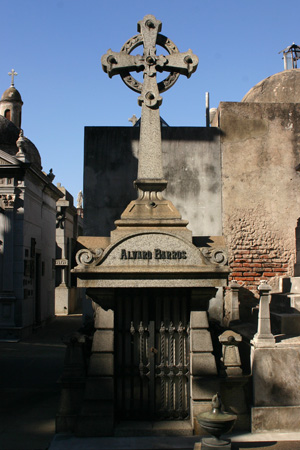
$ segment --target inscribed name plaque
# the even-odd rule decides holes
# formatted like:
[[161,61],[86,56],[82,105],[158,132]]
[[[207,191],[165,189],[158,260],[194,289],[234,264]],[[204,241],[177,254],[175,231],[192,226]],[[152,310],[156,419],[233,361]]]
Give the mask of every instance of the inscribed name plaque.
[[158,232],[146,232],[128,236],[120,240],[108,248],[104,253],[100,264],[103,266],[146,266],[175,265],[180,266],[205,264],[205,260],[200,251],[187,241],[179,237],[170,234]]

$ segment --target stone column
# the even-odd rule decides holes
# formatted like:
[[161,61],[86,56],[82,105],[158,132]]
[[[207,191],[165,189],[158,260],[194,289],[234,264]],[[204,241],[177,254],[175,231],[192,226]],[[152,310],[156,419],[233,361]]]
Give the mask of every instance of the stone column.
[[264,279],[262,280],[258,288],[260,292],[260,297],[258,319],[258,329],[252,341],[252,343],[255,348],[270,347],[275,347],[275,339],[271,331],[270,310],[270,306],[271,296],[270,294],[271,288]]
[[93,337],[92,350],[90,360],[82,410],[78,420],[77,435],[82,436],[110,436],[113,434],[114,418],[114,382],[113,378],[114,374],[114,312],[111,308],[106,310],[100,306],[95,304],[95,318],[94,325],[96,330]]
[[227,327],[229,326],[231,322],[240,320],[239,309],[239,292],[240,286],[237,282],[236,280],[232,280],[230,284],[229,285],[229,289],[226,294],[225,297],[225,316],[223,322],[223,324]]
[[[12,327],[16,325],[15,311],[16,303],[16,298],[14,294],[14,218],[15,194],[1,194],[0,199],[3,210],[5,211],[3,215],[3,223],[4,227],[3,232],[3,237],[2,274],[1,272],[2,280],[2,292],[0,292],[0,322],[2,326]],[[7,338],[5,331],[2,337]]]

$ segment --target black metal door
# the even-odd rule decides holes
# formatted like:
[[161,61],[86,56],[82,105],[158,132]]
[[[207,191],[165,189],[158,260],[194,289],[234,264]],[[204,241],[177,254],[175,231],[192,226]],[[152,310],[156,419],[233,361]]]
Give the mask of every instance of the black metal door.
[[188,327],[189,311],[189,291],[182,289],[125,289],[117,291],[115,367],[116,381],[116,414],[119,419],[141,420],[182,419],[188,418],[189,414],[189,331]]

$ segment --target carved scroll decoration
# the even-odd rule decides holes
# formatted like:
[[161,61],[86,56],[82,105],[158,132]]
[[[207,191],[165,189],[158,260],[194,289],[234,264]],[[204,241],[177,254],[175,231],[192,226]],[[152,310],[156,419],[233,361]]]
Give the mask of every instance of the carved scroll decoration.
[[103,254],[103,250],[102,248],[94,249],[93,251],[85,248],[86,249],[82,249],[77,252],[75,257],[76,261],[79,266],[95,266],[99,263],[101,259]]
[[201,248],[200,250],[204,256],[205,257],[212,263],[214,264],[223,266],[227,264],[228,260],[228,257],[224,249],[220,248],[211,249],[209,248]]

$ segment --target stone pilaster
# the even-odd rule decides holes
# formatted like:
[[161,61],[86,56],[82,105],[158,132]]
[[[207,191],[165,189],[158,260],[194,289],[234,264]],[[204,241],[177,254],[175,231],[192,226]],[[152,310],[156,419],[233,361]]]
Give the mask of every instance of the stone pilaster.
[[210,409],[210,401],[212,397],[219,389],[219,381],[217,378],[217,369],[214,355],[212,353],[213,349],[211,335],[208,329],[209,326],[206,311],[192,311],[190,318],[190,342],[191,340],[190,366],[191,378],[190,376],[191,388],[191,415],[192,421],[196,429],[201,432],[194,417],[200,413]]
[[111,308],[106,310],[99,305],[95,305],[95,319],[94,321],[95,331],[92,344],[92,351],[90,359],[85,391],[83,406],[78,421],[76,434],[80,436],[107,436],[112,435],[114,423],[114,383],[113,379],[114,371],[114,312]]

